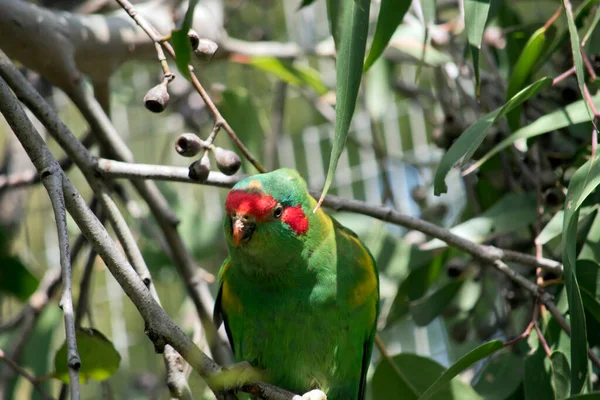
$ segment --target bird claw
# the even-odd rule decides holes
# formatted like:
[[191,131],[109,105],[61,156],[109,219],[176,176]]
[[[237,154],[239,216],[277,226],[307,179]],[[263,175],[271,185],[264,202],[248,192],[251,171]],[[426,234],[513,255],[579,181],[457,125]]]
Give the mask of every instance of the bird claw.
[[293,397],[293,400],[327,400],[327,397],[325,393],[320,390],[316,389],[306,393],[305,394],[301,396],[297,395]]

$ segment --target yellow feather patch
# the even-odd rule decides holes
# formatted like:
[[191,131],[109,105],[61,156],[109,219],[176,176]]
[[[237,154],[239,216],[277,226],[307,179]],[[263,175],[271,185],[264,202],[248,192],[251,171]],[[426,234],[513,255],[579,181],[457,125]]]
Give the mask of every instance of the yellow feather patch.
[[361,280],[353,289],[349,294],[348,300],[350,306],[357,307],[365,305],[370,308],[370,318],[373,324],[375,322],[377,310],[376,304],[377,302],[377,278],[372,258],[359,240],[352,235],[342,232],[349,240],[353,242],[355,248],[358,249],[355,261],[357,266],[361,268],[363,273],[359,275]]
[[232,312],[236,313],[240,313],[243,311],[243,307],[239,297],[231,288],[227,281],[224,279],[222,286],[221,300],[222,308],[227,314]]
[[257,180],[251,180],[248,186],[249,189],[254,190],[261,190],[262,188],[262,184]]

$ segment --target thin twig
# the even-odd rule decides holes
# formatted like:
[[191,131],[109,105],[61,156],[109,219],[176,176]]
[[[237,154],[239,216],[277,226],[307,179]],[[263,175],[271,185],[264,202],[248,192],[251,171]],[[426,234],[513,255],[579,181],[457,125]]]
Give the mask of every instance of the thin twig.
[[[204,101],[209,111],[213,117],[215,126],[217,130],[224,129],[238,148],[253,166],[260,172],[265,172],[264,168],[255,158],[239,138],[235,132],[224,118],[196,76],[191,65],[189,67],[191,83]],[[121,6],[155,43],[160,43],[175,60],[175,49],[167,42],[162,40],[165,38],[142,16],[136,12],[134,6],[127,0],[116,0]]]
[[44,391],[41,387],[38,380],[27,372],[27,371],[19,366],[19,365],[9,358],[7,358],[3,350],[0,348],[0,360],[4,361],[9,367],[29,381],[37,392],[45,399],[54,399]]

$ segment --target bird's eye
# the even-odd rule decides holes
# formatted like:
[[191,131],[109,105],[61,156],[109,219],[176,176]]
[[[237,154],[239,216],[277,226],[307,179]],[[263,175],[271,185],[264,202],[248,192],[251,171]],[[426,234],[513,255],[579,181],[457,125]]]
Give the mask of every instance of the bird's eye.
[[281,205],[277,205],[274,210],[273,212],[273,216],[278,219],[281,218],[283,212],[283,208]]

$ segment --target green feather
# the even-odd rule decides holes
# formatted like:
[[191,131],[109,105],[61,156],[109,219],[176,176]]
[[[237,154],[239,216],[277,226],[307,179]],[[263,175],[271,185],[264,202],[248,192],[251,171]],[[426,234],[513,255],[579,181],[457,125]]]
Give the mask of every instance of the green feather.
[[230,254],[219,273],[221,286],[215,310],[215,321],[218,325],[223,319],[237,361],[246,361],[266,371],[267,380],[271,383],[299,394],[318,388],[326,392],[329,400],[364,399],[365,378],[369,363],[379,310],[379,282],[375,262],[369,251],[353,232],[339,224],[320,209],[313,213],[316,202],[309,194],[304,180],[293,170],[281,169],[270,173],[252,176],[239,182],[233,189],[267,194],[285,206],[301,206],[310,223],[306,234],[297,234],[280,219],[271,219],[258,223],[249,241],[239,247],[233,246],[230,216],[225,217],[224,228]]

